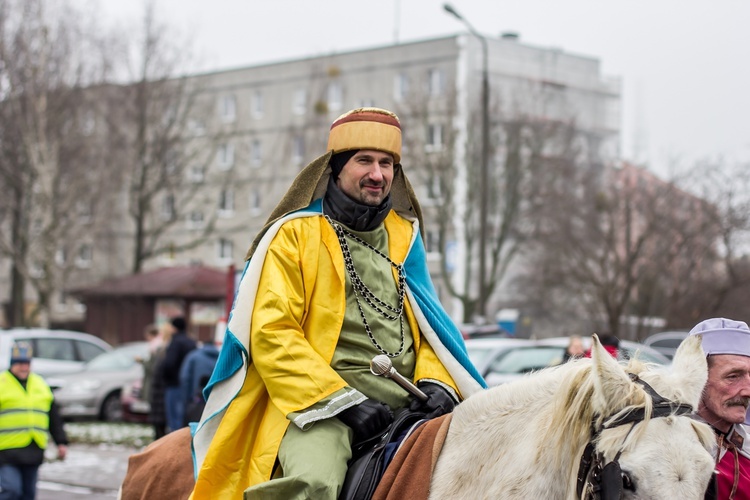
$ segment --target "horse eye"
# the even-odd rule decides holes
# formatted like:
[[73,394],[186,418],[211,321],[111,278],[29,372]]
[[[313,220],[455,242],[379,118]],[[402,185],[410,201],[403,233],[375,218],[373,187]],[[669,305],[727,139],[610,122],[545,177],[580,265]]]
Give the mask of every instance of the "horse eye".
[[629,490],[635,492],[635,486],[629,474],[622,471],[621,475],[622,479],[623,487],[625,490]]

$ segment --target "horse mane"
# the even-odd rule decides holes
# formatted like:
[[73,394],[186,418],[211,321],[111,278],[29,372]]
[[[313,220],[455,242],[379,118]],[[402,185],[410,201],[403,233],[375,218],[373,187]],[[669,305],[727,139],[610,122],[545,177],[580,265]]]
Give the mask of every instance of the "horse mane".
[[[570,362],[556,368],[556,376],[559,380],[559,386],[551,403],[552,409],[551,421],[567,425],[552,425],[548,427],[548,433],[545,440],[552,444],[552,449],[556,451],[552,457],[556,466],[560,467],[572,456],[580,456],[581,447],[591,439],[593,428],[599,429],[606,423],[622,416],[635,409],[644,408],[646,422],[650,419],[652,411],[652,399],[636,384],[630,384],[622,407],[609,409],[605,412],[597,411],[604,403],[595,399],[597,381],[593,375],[591,359],[583,359]],[[639,375],[645,372],[649,366],[633,358],[625,368],[626,372]],[[639,426],[632,434],[628,436],[628,443],[636,441],[646,426]],[[621,446],[624,436],[612,437],[616,443]],[[630,432],[630,427],[626,426],[622,428],[625,433]],[[607,449],[606,443],[602,442],[602,448]]]

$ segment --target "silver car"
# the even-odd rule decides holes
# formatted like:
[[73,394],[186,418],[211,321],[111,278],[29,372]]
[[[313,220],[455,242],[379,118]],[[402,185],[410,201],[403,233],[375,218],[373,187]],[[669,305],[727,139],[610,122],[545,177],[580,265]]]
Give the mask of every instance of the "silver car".
[[95,418],[107,421],[122,421],[122,410],[120,396],[124,386],[142,378],[143,374],[142,365],[136,360],[148,357],[148,342],[135,342],[122,345],[95,358],[85,365],[83,371],[49,378],[49,382],[54,390],[55,399],[64,418],[83,417]]
[[677,349],[682,342],[690,333],[686,331],[666,331],[649,336],[642,342],[646,345],[660,352],[669,358],[672,359]]
[[0,330],[0,371],[7,369],[13,344],[18,341],[28,342],[32,347],[33,356],[31,364],[31,371],[47,378],[51,375],[81,371],[85,363],[99,355],[112,349],[111,345],[98,337],[85,333],[66,330],[56,330],[40,328],[16,328],[7,330]]

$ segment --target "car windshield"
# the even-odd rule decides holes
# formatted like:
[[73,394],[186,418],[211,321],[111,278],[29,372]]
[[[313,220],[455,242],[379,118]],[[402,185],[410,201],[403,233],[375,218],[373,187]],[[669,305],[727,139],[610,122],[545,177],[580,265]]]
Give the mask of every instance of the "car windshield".
[[654,353],[653,351],[647,350],[639,346],[633,347],[625,347],[621,349],[622,353],[626,359],[630,359],[636,356],[642,361],[660,364],[669,364],[669,359],[658,353]]
[[102,354],[92,359],[86,366],[86,370],[99,371],[122,370],[130,368],[136,363],[136,357],[143,357],[147,354],[148,350],[147,344],[139,345],[124,346]]
[[487,347],[467,346],[467,352],[469,357],[473,364],[477,365],[482,364],[487,360],[490,354],[492,354],[493,348]]
[[496,373],[510,374],[521,373],[526,373],[533,370],[541,369],[561,363],[564,352],[564,347],[550,346],[535,346],[533,347],[520,347],[509,351],[493,363],[490,371]]

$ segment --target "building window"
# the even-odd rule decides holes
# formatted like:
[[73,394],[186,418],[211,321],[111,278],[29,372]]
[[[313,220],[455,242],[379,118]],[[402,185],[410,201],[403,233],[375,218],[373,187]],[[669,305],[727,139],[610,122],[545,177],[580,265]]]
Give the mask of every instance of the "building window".
[[223,217],[228,217],[234,214],[234,194],[232,190],[227,188],[221,190],[219,198],[219,215]]
[[250,146],[250,165],[253,167],[259,167],[262,162],[262,147],[260,139],[252,139]]
[[67,252],[65,248],[61,248],[56,251],[55,256],[55,260],[56,264],[60,266],[64,266],[66,264],[67,260]]
[[398,102],[403,101],[407,97],[409,90],[409,81],[408,76],[404,73],[400,73],[394,77],[394,99]]
[[434,201],[439,201],[442,197],[442,190],[441,179],[439,175],[436,175],[431,177],[427,184],[427,199]]
[[80,246],[77,254],[75,263],[77,267],[82,268],[89,268],[91,265],[93,257],[93,250],[92,245],[88,244],[84,244]]
[[305,114],[307,106],[307,93],[306,89],[299,89],[295,91],[293,98],[292,110],[294,114],[300,115]]
[[80,200],[76,203],[79,218],[79,222],[83,224],[87,224],[91,222],[93,217],[93,203],[90,201],[86,201]]
[[194,136],[201,136],[205,135],[206,131],[206,126],[204,121],[197,119],[191,119],[188,123],[188,132]]
[[43,230],[43,223],[41,219],[39,218],[34,218],[31,223],[30,226],[30,230],[31,234],[36,236],[37,235],[41,234]]
[[327,90],[327,105],[329,110],[340,110],[343,105],[343,90],[342,86],[340,82],[329,82]]
[[224,238],[220,238],[218,242],[217,249],[217,256],[220,261],[231,261],[233,258],[233,242],[230,240]]
[[439,240],[435,231],[431,231],[427,230],[426,233],[426,245],[425,243],[427,253],[439,253],[440,251],[439,244]]
[[221,97],[220,102],[220,114],[221,120],[225,123],[233,123],[236,119],[236,99],[234,95],[226,95]]
[[41,260],[36,260],[32,262],[29,271],[29,273],[32,278],[40,279],[46,277],[46,272]]
[[427,127],[426,133],[425,150],[429,152],[433,152],[442,150],[443,146],[443,128],[442,124],[429,124]]
[[175,200],[173,194],[165,194],[162,201],[161,214],[163,220],[173,220],[175,216]]
[[203,212],[199,211],[191,211],[188,215],[187,221],[187,225],[189,229],[200,229],[204,227],[205,223],[204,216]]
[[203,183],[205,179],[205,167],[199,165],[191,166],[188,172],[188,179],[191,183],[198,184]]
[[250,194],[249,203],[250,211],[252,215],[258,215],[261,210],[261,195],[259,189],[253,189]]
[[90,136],[94,131],[96,127],[96,119],[94,113],[91,111],[87,111],[84,116],[82,121],[81,128],[81,133],[85,136]]
[[442,95],[444,91],[445,79],[443,70],[433,68],[428,71],[428,94],[433,97]]
[[180,155],[175,149],[171,149],[165,152],[164,159],[165,170],[167,174],[171,175],[177,173],[179,166]]
[[302,135],[298,135],[293,138],[292,151],[292,161],[296,166],[302,163],[304,159],[305,149],[304,139]]
[[234,164],[234,146],[228,143],[224,143],[219,146],[218,154],[218,164],[219,168],[223,170],[227,170],[231,169]]
[[263,94],[261,90],[256,90],[253,94],[251,98],[251,111],[252,117],[257,119],[262,117],[264,113],[264,103]]

